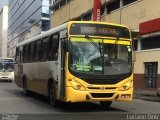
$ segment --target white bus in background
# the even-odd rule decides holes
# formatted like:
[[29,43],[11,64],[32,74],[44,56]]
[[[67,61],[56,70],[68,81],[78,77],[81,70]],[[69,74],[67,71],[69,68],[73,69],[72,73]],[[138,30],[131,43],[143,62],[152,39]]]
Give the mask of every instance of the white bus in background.
[[0,58],[0,81],[8,81],[12,82],[14,79],[14,60],[11,58]]

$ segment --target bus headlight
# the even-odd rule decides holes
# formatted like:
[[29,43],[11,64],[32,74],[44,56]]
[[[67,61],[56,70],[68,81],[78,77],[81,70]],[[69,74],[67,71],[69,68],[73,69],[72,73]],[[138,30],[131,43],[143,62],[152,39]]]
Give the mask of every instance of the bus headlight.
[[83,86],[78,82],[75,80],[73,79],[75,78],[71,79],[68,80],[70,84],[74,89],[84,91],[85,90]]
[[120,90],[124,91],[125,90],[129,90],[132,86],[132,80],[130,80],[126,82],[120,89]]

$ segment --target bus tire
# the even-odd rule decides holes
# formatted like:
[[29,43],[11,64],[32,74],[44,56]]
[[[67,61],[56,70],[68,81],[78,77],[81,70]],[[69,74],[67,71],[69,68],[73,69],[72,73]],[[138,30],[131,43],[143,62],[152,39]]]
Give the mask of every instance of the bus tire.
[[27,89],[27,84],[25,79],[23,79],[23,92],[25,96],[29,96],[30,94],[30,93]]
[[49,89],[49,100],[52,107],[57,107],[58,106],[58,102],[56,98],[56,86],[54,82],[52,82]]
[[100,104],[102,108],[109,108],[111,106],[112,102],[113,101],[100,101]]

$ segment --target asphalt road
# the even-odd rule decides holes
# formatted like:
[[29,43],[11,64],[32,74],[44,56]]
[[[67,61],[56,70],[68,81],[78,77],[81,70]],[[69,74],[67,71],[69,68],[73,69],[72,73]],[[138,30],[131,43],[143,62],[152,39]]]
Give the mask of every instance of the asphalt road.
[[[95,119],[100,120],[98,119],[103,119],[107,120],[108,119],[113,120],[111,119],[118,120],[122,119],[124,120],[128,119],[132,119],[133,115],[141,114],[144,115],[140,117],[152,118],[150,117],[152,117],[160,119],[160,103],[158,102],[154,102],[141,100],[139,99],[135,99],[131,102],[114,102],[111,107],[111,108],[106,109],[102,109],[98,103],[72,103],[74,104],[63,103],[59,108],[55,108],[51,107],[46,97],[35,94],[34,93],[29,97],[24,96],[23,91],[23,90],[15,85],[15,83],[4,82],[0,82],[0,120],[5,120],[4,118],[8,117],[12,118],[12,117],[19,120],[23,119],[28,120],[35,120],[44,119],[48,120],[53,119],[75,120],[82,119],[93,120]],[[150,116],[151,114],[156,115],[154,116]],[[138,116],[133,116],[136,117]],[[15,118],[18,117],[17,119]]]

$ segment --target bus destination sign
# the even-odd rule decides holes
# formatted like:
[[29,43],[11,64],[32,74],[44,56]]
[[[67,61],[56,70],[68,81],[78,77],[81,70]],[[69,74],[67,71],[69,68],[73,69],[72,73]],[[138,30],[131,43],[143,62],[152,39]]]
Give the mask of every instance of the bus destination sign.
[[129,30],[125,27],[113,26],[113,25],[97,24],[89,24],[79,23],[75,23],[71,25],[70,32],[71,35],[84,35],[99,36],[114,37],[129,38],[130,38]]
[[99,34],[104,34],[109,35],[107,34],[113,35],[117,35],[116,29],[112,28],[102,27],[95,27],[89,26],[91,27],[87,26],[81,26],[81,33],[84,34],[96,34],[94,35]]

